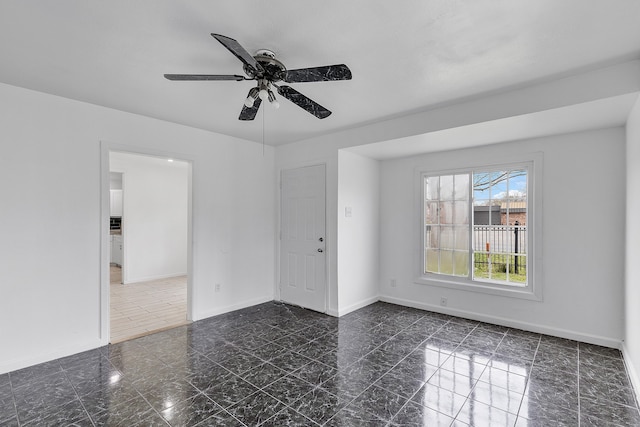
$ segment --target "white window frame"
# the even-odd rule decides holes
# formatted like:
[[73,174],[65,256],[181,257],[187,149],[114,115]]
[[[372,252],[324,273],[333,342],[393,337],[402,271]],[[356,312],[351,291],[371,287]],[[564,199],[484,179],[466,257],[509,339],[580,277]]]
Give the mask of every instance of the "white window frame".
[[[542,153],[530,153],[525,156],[512,156],[502,157],[494,163],[479,163],[465,164],[464,167],[434,170],[419,166],[415,169],[416,195],[416,244],[417,248],[415,262],[416,277],[413,282],[423,285],[441,287],[508,297],[542,301],[542,176],[543,158]],[[496,283],[485,280],[473,280],[473,262],[472,251],[470,251],[470,274],[468,278],[434,273],[425,273],[425,258],[424,254],[425,242],[425,227],[424,196],[425,177],[430,176],[452,175],[477,171],[494,170],[498,169],[507,170],[513,170],[527,168],[527,231],[528,235],[527,258],[527,282],[526,286]],[[473,224],[473,192],[469,200],[469,222]],[[469,229],[469,244],[472,245],[472,225]]]

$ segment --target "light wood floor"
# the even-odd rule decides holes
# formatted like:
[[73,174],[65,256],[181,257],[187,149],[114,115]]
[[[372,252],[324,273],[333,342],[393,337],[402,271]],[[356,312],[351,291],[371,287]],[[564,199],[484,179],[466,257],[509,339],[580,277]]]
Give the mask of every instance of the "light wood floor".
[[110,269],[111,273],[110,298],[111,344],[188,323],[186,319],[187,292],[186,287],[188,277],[182,276],[124,285],[121,284],[121,268],[112,265]]

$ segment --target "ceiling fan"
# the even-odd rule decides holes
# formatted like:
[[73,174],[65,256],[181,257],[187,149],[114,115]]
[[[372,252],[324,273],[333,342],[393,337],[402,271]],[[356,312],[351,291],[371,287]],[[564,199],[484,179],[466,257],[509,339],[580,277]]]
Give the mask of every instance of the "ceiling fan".
[[278,94],[292,102],[319,119],[325,119],[332,112],[289,86],[276,84],[282,81],[289,83],[348,80],[352,78],[351,70],[344,64],[289,70],[287,70],[283,63],[276,59],[274,52],[264,49],[258,50],[255,56],[250,55],[236,40],[222,35],[210,34],[224,46],[242,62],[245,75],[202,75],[180,74],[163,74],[166,79],[177,81],[203,81],[207,80],[220,81],[228,80],[233,81],[256,80],[258,84],[250,90],[239,117],[240,120],[253,120],[263,100],[268,101],[276,108],[280,106],[271,88],[276,88]]

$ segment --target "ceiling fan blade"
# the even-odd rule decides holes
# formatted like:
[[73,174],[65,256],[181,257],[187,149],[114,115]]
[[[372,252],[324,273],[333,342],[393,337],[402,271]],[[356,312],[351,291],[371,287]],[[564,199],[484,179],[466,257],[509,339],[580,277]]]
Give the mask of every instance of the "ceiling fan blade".
[[239,119],[245,121],[254,120],[261,104],[262,100],[258,97],[254,102],[253,106],[251,107],[247,107],[244,104],[240,114]]
[[215,81],[241,81],[245,80],[245,77],[240,75],[202,75],[180,74],[164,74],[164,77],[169,80],[178,81],[202,81],[206,80]]
[[257,71],[263,71],[262,66],[257,62],[255,58],[251,55],[234,39],[221,35],[212,33],[211,35],[230,51],[233,54],[245,64]]
[[288,86],[278,86],[277,89],[279,94],[318,118],[323,119],[331,115],[331,112],[324,107],[292,88]]
[[291,70],[287,70],[284,81],[291,83],[304,82],[350,80],[352,76],[350,69],[345,64],[334,65]]

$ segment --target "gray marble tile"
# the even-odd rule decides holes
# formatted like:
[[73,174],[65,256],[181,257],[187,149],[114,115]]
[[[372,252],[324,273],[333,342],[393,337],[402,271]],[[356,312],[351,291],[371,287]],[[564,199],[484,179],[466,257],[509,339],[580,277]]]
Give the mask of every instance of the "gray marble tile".
[[636,426],[640,425],[640,414],[637,407],[633,407],[620,404],[603,399],[593,399],[586,397],[580,399],[580,407],[581,425],[584,418],[587,419],[592,423],[596,420],[606,421],[624,426]]
[[572,350],[577,351],[578,346],[578,342],[573,340],[557,337],[546,335],[541,335],[540,345],[544,347],[545,346],[557,346]]
[[532,381],[528,383],[524,395],[522,404],[524,408],[531,400],[540,405],[552,404],[564,408],[572,410],[577,410],[578,406],[578,393],[577,388],[570,388],[561,383],[540,382]]
[[287,375],[286,372],[267,362],[265,362],[246,372],[241,376],[244,380],[259,388],[262,388]]
[[607,368],[621,371],[626,369],[623,361],[621,358],[605,356],[600,354],[581,352],[579,356],[579,361],[580,365],[586,364],[590,365],[599,366]]
[[300,368],[305,365],[311,362],[312,360],[300,354],[292,352],[286,352],[270,360],[270,363],[274,365],[284,371],[288,373],[292,373]]
[[454,419],[433,409],[411,402],[410,402],[405,405],[393,419],[390,425],[394,426],[405,427],[436,426],[450,426]]
[[230,371],[236,374],[240,375],[258,366],[264,362],[260,359],[248,354],[239,353],[233,356],[218,362],[221,366]]
[[198,395],[201,392],[185,380],[178,380],[180,381],[168,382],[163,382],[160,386],[156,386],[148,388],[138,388],[139,392],[155,410],[159,412],[176,403]]
[[458,354],[454,354],[445,361],[439,368],[470,377],[478,380],[486,368],[486,363],[479,363],[475,362],[469,357]]
[[338,373],[337,369],[328,366],[318,361],[313,361],[308,364],[295,371],[294,375],[316,386],[321,384]]
[[362,393],[365,389],[371,385],[371,382],[365,380],[359,377],[352,377],[343,373],[340,373],[321,384],[320,388],[333,394],[346,401],[350,401]]
[[489,366],[482,374],[479,379],[481,382],[485,382],[505,389],[516,393],[523,394],[526,388],[528,378],[522,375]]
[[599,380],[581,379],[579,387],[580,398],[589,398],[595,400],[604,398],[608,401],[624,405],[635,407],[637,405],[633,390],[630,386],[624,386],[611,382],[609,382],[605,379]]
[[251,351],[252,355],[259,358],[264,361],[269,361],[279,355],[288,351],[289,350],[279,345],[274,342],[268,342],[268,343]]
[[535,363],[531,370],[529,377],[531,380],[543,383],[548,382],[565,384],[569,387],[576,388],[578,385],[578,381],[579,377],[577,369],[562,369],[561,365],[557,367],[548,367],[551,365],[546,365],[540,366]]
[[622,357],[620,350],[613,348],[606,347],[597,345],[580,342],[579,345],[579,350],[581,354],[590,354],[599,355],[621,359]]
[[572,372],[577,374],[578,368],[578,353],[576,350],[568,349],[561,347],[549,347],[540,345],[534,359],[534,365],[538,367],[545,367],[551,369],[560,370],[568,372]]
[[330,419],[325,425],[328,427],[368,427],[370,426],[375,427],[377,426],[382,427],[387,425],[388,421],[370,413],[365,411],[360,407],[350,404],[343,408]]
[[264,427],[288,427],[311,426],[318,426],[318,424],[301,414],[288,407],[286,407],[272,417],[265,421],[262,425]]
[[439,387],[429,384],[425,384],[411,399],[412,402],[446,415],[453,418],[455,417],[466,401],[467,397]]
[[440,369],[428,380],[427,384],[428,384],[448,390],[461,395],[467,396],[476,384],[477,380],[467,376],[442,369]]
[[469,395],[469,398],[477,401],[513,414],[517,415],[523,398],[523,394],[508,390],[493,384],[479,381]]
[[331,418],[346,405],[346,402],[322,389],[315,389],[296,402],[290,405],[294,410],[309,418],[319,424],[323,424]]
[[125,381],[121,381],[113,384],[105,385],[103,388],[95,389],[89,393],[80,396],[80,400],[90,415],[93,415],[102,412],[107,411],[112,407],[125,403],[140,396],[139,392],[130,384]]
[[[404,397],[409,398],[415,394],[425,383],[427,379],[420,379],[420,376],[414,377],[406,375],[402,370],[403,369],[394,368],[378,380],[375,385],[389,391]],[[435,373],[436,368],[433,369]]]
[[579,370],[580,381],[606,381],[615,384],[619,386],[631,388],[632,387],[628,376],[626,370],[621,370],[603,366],[585,364],[581,364]]
[[0,422],[8,421],[8,420],[16,417],[17,415],[11,386],[8,382],[0,387]]
[[450,356],[453,352],[446,350],[442,350],[430,347],[425,347],[424,345],[411,352],[400,364],[426,364],[438,367],[442,365]]
[[233,415],[237,419],[243,423],[250,426],[255,426],[260,425],[284,408],[284,404],[266,393],[258,392],[242,400],[231,407],[227,411]]
[[579,419],[578,408],[570,409],[557,406],[550,402],[546,402],[545,404],[541,404],[533,400],[529,399],[526,403],[522,405],[518,415],[518,419],[516,426],[546,427],[551,426],[574,427],[579,425]]
[[457,415],[456,420],[472,426],[490,426],[494,427],[511,426],[515,425],[517,416],[511,413],[483,403],[473,399],[469,398],[465,403]]
[[515,356],[500,354],[494,354],[491,359],[488,366],[524,376],[528,376],[533,365],[533,361]]
[[245,381],[239,377],[235,376],[228,380],[211,388],[204,390],[204,393],[215,402],[226,409],[246,397],[256,392],[259,389]]
[[349,404],[354,408],[358,408],[363,412],[372,414],[381,419],[389,421],[395,416],[406,402],[409,399],[374,385],[367,389]]
[[266,303],[119,344],[110,345],[0,376],[0,426],[45,425],[124,425],[128,426],[179,425],[220,426],[267,425],[351,426],[368,425],[449,425],[453,426],[486,425],[546,426],[551,425],[633,425],[639,415],[621,354],[616,350],[384,303],[376,303],[338,319],[281,303]]
[[57,360],[40,364],[9,373],[12,385],[15,389],[31,382],[40,380],[47,376],[61,372],[62,368],[59,362]]
[[315,387],[311,384],[301,379],[291,375],[289,375],[278,380],[263,389],[263,391],[278,399],[288,405],[292,404],[300,399],[304,396],[312,391]]
[[394,352],[392,351],[387,351],[382,348],[377,348],[368,354],[362,357],[362,361],[373,364],[390,368],[394,366],[409,354],[410,350],[406,350],[406,354],[399,351]]
[[16,415],[9,416],[9,414],[4,414],[7,416],[0,417],[5,419],[0,419],[0,426],[3,427],[19,427],[19,424],[18,419]]
[[140,396],[126,402],[111,406],[105,411],[90,416],[97,426],[119,426],[142,425],[142,423],[151,418],[155,419],[159,418],[166,425],[162,419],[143,398]]
[[73,425],[88,426],[92,426],[91,419],[78,400],[74,400],[49,411],[43,412],[28,420],[21,420],[20,425],[23,426],[51,426],[64,425],[69,426]]

